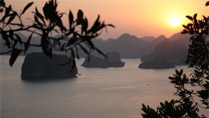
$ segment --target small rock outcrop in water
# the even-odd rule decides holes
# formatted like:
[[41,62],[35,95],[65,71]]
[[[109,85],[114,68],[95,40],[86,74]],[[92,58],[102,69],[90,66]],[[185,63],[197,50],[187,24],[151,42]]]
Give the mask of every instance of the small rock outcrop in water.
[[170,68],[174,68],[175,66],[175,65],[167,61],[165,58],[161,57],[157,57],[152,61],[146,61],[142,62],[139,66],[139,68],[150,69],[161,69]]
[[77,68],[75,65],[73,69],[72,68],[72,62],[66,63],[69,61],[69,57],[61,55],[55,55],[55,53],[52,57],[52,59],[42,53],[31,53],[26,56],[23,64],[22,65],[22,69],[21,78],[26,80],[45,79],[54,79],[65,78],[69,78],[76,77],[77,72]]
[[82,66],[87,67],[96,67],[101,68],[116,67],[123,67],[125,64],[125,62],[122,62],[120,57],[119,53],[115,52],[110,52],[112,53],[108,53],[106,54],[107,56],[108,57],[103,59],[92,55],[89,56],[91,57],[86,57],[83,64],[82,65]]

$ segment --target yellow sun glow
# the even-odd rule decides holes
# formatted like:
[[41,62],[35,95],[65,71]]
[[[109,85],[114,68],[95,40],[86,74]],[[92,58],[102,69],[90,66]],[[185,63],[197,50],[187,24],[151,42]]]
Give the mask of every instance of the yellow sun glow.
[[171,19],[170,24],[171,26],[176,27],[180,25],[180,19],[176,18],[172,18],[174,19]]
[[183,18],[186,16],[182,15],[182,12],[178,11],[172,11],[168,13],[167,18],[167,22],[170,26],[175,27],[181,26],[183,23]]

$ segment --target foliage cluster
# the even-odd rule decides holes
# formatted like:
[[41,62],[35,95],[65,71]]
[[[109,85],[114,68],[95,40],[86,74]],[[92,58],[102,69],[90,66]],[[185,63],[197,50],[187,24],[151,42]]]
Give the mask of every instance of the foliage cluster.
[[[159,107],[155,110],[154,109],[149,107],[149,106],[142,105],[142,111],[145,112],[141,115],[145,118],[205,118],[206,116],[200,114],[199,112],[200,108],[207,109],[209,109],[209,39],[208,41],[207,37],[209,34],[209,17],[203,16],[203,19],[199,20],[197,18],[197,14],[194,14],[194,16],[185,16],[192,22],[185,25],[183,25],[184,29],[181,34],[190,34],[191,38],[190,39],[191,43],[189,46],[187,58],[186,63],[190,66],[188,67],[193,69],[193,72],[188,76],[184,73],[182,69],[179,71],[180,70],[175,70],[175,75],[174,73],[172,77],[169,77],[170,81],[174,86],[176,89],[175,95],[176,95],[180,98],[176,100],[166,101],[163,103],[161,102]],[[199,97],[200,101],[200,102],[194,99]],[[209,0],[206,4],[207,7],[209,4]]]
[[[88,19],[84,15],[83,10],[78,10],[76,19],[71,10],[69,10],[68,17],[69,24],[67,28],[63,23],[62,18],[66,13],[57,11],[58,4],[56,0],[50,0],[43,5],[42,14],[36,7],[33,13],[33,19],[31,24],[27,24],[24,22],[22,17],[33,4],[33,2],[28,3],[20,13],[13,10],[11,5],[7,6],[3,0],[1,0],[0,9],[0,35],[2,36],[1,43],[4,43],[9,50],[5,52],[1,52],[1,54],[11,54],[11,57],[9,61],[10,66],[12,66],[20,53],[26,53],[30,46],[41,47],[43,52],[44,53],[51,58],[53,51],[68,52],[72,55],[70,59],[75,63],[74,59],[79,57],[78,49],[83,50],[88,56],[92,50],[96,50],[99,54],[105,55],[92,43],[92,39],[96,38],[101,34],[101,30],[109,26],[114,27],[113,25],[109,24],[105,24],[105,22],[100,20],[99,14],[93,25],[89,28]],[[31,43],[32,38],[35,34],[41,37],[40,44],[35,44]],[[25,42],[19,34],[24,31],[31,34]],[[51,34],[57,34],[56,37]]]

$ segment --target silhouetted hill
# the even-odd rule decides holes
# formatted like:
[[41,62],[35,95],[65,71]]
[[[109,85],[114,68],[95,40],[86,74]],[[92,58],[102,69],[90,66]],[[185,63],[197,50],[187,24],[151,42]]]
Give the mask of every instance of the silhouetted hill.
[[76,64],[74,67],[72,61],[70,61],[68,57],[64,55],[59,55],[53,54],[53,58],[49,58],[49,57],[42,53],[31,53],[26,56],[22,65],[21,72],[21,78],[24,79],[28,80],[47,79],[52,79],[69,78],[76,77],[77,71],[77,69]]
[[147,36],[140,38],[145,41],[152,41],[156,38],[152,36]]
[[110,52],[114,51],[119,52],[122,58],[140,58],[142,55],[149,54],[153,51],[154,47],[161,41],[165,39],[165,36],[164,38],[161,36],[155,39],[154,37],[149,36],[141,38],[137,38],[136,36],[125,33],[126,34],[123,34],[119,37],[116,39],[110,39],[106,40],[98,39],[93,40],[94,44],[100,49],[105,52]]
[[189,39],[189,35],[184,35],[177,33],[172,36],[169,39],[163,40],[158,44],[150,55],[144,56],[141,58],[142,62],[153,62],[155,61],[157,57],[163,58],[167,61],[175,65],[184,64],[185,64],[187,54],[188,50]]
[[[170,47],[174,50],[175,45],[179,46],[179,49],[176,49],[180,51],[182,46],[181,42],[182,43],[187,45],[189,41],[188,38],[190,36],[186,35],[183,35],[179,33],[175,34],[168,39],[172,42],[165,42],[163,43],[164,40],[168,40],[167,39],[164,35],[160,35],[159,37],[155,38],[151,36],[147,36],[140,38],[136,37],[136,36],[125,33],[118,37],[119,38],[113,39],[111,38],[106,40],[100,39],[94,39],[93,41],[96,47],[97,47],[105,53],[110,52],[118,52],[122,58],[136,58],[147,57],[143,55],[154,55],[161,52],[162,51],[168,50],[168,51],[175,54],[176,56],[176,52],[173,52],[169,50],[171,50]],[[38,36],[34,36],[31,41],[31,43],[35,44],[39,44],[40,42],[40,37]],[[35,52],[41,52],[41,48],[31,47],[33,48],[29,48],[28,53]],[[86,54],[80,50],[80,57],[86,57]],[[22,34],[19,35],[24,39],[22,40],[27,40],[27,37]],[[1,43],[1,51],[4,50],[6,50],[5,46],[3,46],[2,47],[3,43]],[[169,55],[171,55],[166,52],[164,52],[164,55],[168,55],[169,58],[173,57]],[[93,55],[99,56],[100,55],[95,52],[93,52]],[[183,55],[184,53],[180,54]]]
[[105,59],[104,57],[102,58],[92,55],[91,55],[88,57],[86,57],[82,65],[82,66],[92,68],[101,68],[116,67],[123,67],[125,64],[125,62],[122,62],[120,56],[121,55],[117,52],[109,52],[111,53],[107,53],[107,57]]
[[174,68],[175,66],[175,65],[167,60],[162,56],[157,55],[152,61],[147,60],[143,62],[139,65],[139,68],[150,69],[159,69]]

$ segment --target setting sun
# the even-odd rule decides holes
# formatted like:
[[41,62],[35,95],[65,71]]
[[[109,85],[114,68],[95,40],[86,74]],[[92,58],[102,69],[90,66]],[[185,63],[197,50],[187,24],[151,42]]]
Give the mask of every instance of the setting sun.
[[186,17],[185,16],[182,11],[178,9],[179,10],[174,9],[170,11],[168,11],[168,12],[166,16],[167,16],[166,21],[167,19],[167,24],[173,27],[177,27],[182,25],[184,22],[184,20],[182,20]]
[[171,20],[170,23],[171,26],[176,27],[180,25],[180,20],[177,18],[175,18]]

